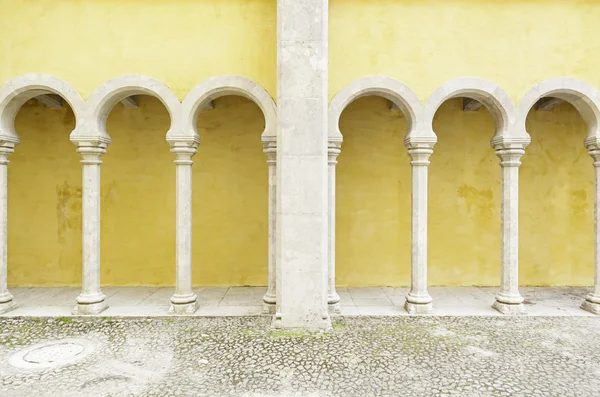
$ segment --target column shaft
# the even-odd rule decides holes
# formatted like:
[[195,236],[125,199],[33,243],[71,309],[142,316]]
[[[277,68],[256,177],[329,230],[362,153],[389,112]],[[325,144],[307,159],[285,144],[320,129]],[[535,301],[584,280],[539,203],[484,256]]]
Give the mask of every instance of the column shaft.
[[192,166],[193,164],[192,157],[196,152],[196,148],[185,145],[181,146],[174,145],[171,150],[176,157],[176,194],[176,287],[174,295],[171,298],[171,306],[168,312],[178,314],[191,314],[195,312],[197,308],[197,297],[192,288]]
[[8,203],[7,198],[8,180],[7,176],[8,156],[13,153],[13,149],[12,144],[0,146],[0,246],[0,313],[4,313],[17,307],[10,292],[7,285],[7,237],[8,233],[7,226],[7,207]]
[[97,314],[104,310],[108,307],[100,287],[100,173],[101,157],[106,151],[104,145],[89,145],[81,143],[77,150],[82,157],[82,273],[82,292],[77,298],[77,304],[73,311],[74,314]]
[[412,159],[411,163],[412,169],[412,218],[411,279],[411,289],[407,296],[405,307],[408,312],[417,314],[428,313],[432,311],[432,299],[427,290],[427,250],[428,204],[428,173],[429,157],[433,153],[433,149],[427,144],[422,147],[417,146],[409,148],[409,153]]
[[340,152],[340,147],[341,143],[330,141],[328,145],[328,234],[328,299],[329,311],[333,313],[340,313],[340,298],[336,290],[335,258],[336,242],[336,179],[336,171],[337,157]]
[[581,306],[581,308],[595,314],[600,314],[600,149],[591,146],[589,153],[594,158],[595,176],[595,193],[594,216],[594,227],[595,231],[594,246],[594,289],[587,295],[585,300]]
[[268,173],[268,286],[267,291],[263,298],[264,304],[263,313],[268,314],[275,314],[276,310],[277,273],[276,272],[276,211],[277,189],[276,142],[267,141],[263,143],[263,152],[267,155]]
[[504,314],[520,314],[524,312],[523,299],[519,292],[518,273],[518,247],[519,243],[518,229],[519,173],[520,159],[524,152],[522,147],[497,148],[496,153],[501,160],[501,188],[502,194],[501,213],[501,282],[500,291],[496,296],[496,300],[493,307]]

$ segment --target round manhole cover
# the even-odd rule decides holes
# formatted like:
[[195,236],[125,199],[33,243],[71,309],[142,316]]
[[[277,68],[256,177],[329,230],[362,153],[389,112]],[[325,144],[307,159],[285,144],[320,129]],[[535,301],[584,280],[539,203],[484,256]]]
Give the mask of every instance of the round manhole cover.
[[68,360],[82,353],[86,349],[83,345],[75,343],[62,343],[53,345],[41,347],[31,351],[29,353],[25,354],[23,358],[26,362],[38,364],[48,364]]
[[94,349],[94,345],[91,341],[84,339],[72,339],[68,340],[63,340],[55,341],[34,345],[24,350],[15,353],[9,360],[9,364],[16,367],[29,369],[44,368],[68,364],[81,359],[90,354]]

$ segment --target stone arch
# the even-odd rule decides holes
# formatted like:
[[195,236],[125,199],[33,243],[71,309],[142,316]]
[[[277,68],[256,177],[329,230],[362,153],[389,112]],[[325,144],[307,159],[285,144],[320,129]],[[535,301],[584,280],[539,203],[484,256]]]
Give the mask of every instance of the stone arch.
[[507,139],[524,143],[529,143],[529,135],[524,131],[515,131],[514,127],[516,122],[516,108],[509,96],[501,87],[490,81],[479,78],[457,78],[447,82],[431,94],[424,106],[424,127],[427,129],[432,129],[433,120],[436,113],[440,106],[445,102],[450,99],[461,97],[465,97],[476,100],[483,104],[488,110],[494,119],[496,126],[496,130],[491,142],[492,146]]
[[137,95],[149,95],[158,98],[166,108],[171,118],[171,124],[166,136],[181,137],[187,137],[186,131],[179,129],[181,110],[181,103],[173,92],[164,84],[157,80],[141,75],[124,75],[106,81],[93,91],[87,100],[83,126],[75,130],[71,136],[72,140],[98,139],[108,144],[110,143],[110,137],[106,131],[106,121],[110,112],[117,103],[130,96]]
[[184,121],[182,126],[184,130],[188,134],[192,133],[198,135],[197,130],[196,121],[203,106],[207,102],[223,96],[234,95],[241,96],[251,100],[261,109],[265,118],[265,128],[261,136],[262,140],[275,140],[277,127],[276,106],[273,100],[266,90],[257,83],[245,77],[233,75],[223,75],[210,78],[198,84],[186,95],[182,103],[183,119]]
[[600,120],[600,93],[592,86],[582,81],[571,78],[555,78],[541,82],[529,90],[522,99],[518,106],[518,127],[524,131],[526,130],[526,120],[529,112],[536,102],[545,97],[554,97],[565,101],[571,104],[579,113],[588,127],[588,134],[585,140],[586,147],[595,144],[600,144],[600,132],[599,128]]
[[76,129],[81,125],[83,117],[84,107],[84,101],[76,90],[70,85],[64,81],[53,76],[42,74],[28,74],[13,78],[0,87],[0,139],[16,144],[20,143],[20,138],[14,128],[14,123],[16,115],[24,103],[33,98],[41,95],[50,94],[54,94],[58,95],[68,103],[74,113],[76,122]]
[[422,111],[422,105],[416,94],[407,86],[396,80],[388,77],[376,76],[369,76],[353,81],[336,94],[330,103],[329,108],[329,118],[328,139],[331,141],[342,141],[343,137],[339,128],[339,121],[342,113],[347,106],[357,99],[366,96],[375,95],[380,96],[389,100],[397,106],[404,114],[408,122],[408,132],[407,136],[411,136],[419,134],[419,130],[416,124],[420,123]]

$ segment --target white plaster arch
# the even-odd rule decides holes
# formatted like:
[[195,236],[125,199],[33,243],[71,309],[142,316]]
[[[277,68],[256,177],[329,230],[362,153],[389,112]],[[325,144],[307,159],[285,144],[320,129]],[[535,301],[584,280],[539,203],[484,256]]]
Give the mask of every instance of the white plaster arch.
[[368,76],[356,80],[347,85],[335,95],[330,103],[328,117],[329,121],[328,136],[328,140],[341,142],[343,138],[342,134],[339,128],[339,121],[342,113],[347,106],[358,98],[374,95],[385,98],[394,103],[403,113],[407,119],[408,123],[408,131],[407,136],[411,136],[420,134],[418,124],[422,118],[422,106],[420,101],[416,94],[408,87],[402,83],[392,78],[381,76]]
[[110,137],[106,131],[106,120],[114,106],[127,97],[135,95],[148,95],[158,98],[166,108],[170,115],[171,123],[167,136],[171,136],[179,138],[194,138],[179,127],[181,118],[181,104],[177,97],[166,85],[155,79],[141,75],[123,75],[106,81],[93,91],[86,102],[84,120],[82,127],[75,130],[70,137],[72,141],[83,141],[89,139],[96,139],[110,145]]
[[529,135],[523,130],[519,130],[514,128],[516,121],[516,108],[509,96],[501,87],[490,81],[479,78],[466,77],[454,79],[447,82],[431,94],[424,106],[424,118],[425,128],[433,129],[432,125],[435,114],[441,105],[445,102],[450,99],[461,97],[467,97],[481,102],[493,116],[496,126],[496,130],[490,145],[495,146],[500,143],[504,143],[507,139],[515,143],[529,144],[530,140]]
[[209,78],[196,85],[185,97],[182,103],[183,119],[183,127],[185,131],[192,132],[197,135],[197,119],[201,110],[206,102],[225,96],[232,95],[242,96],[254,102],[261,110],[265,119],[265,128],[261,136],[263,141],[270,140],[275,141],[277,129],[277,113],[276,106],[273,100],[266,90],[257,83],[245,77],[234,75],[222,75]]
[[8,141],[16,145],[20,142],[20,138],[14,127],[14,121],[17,114],[24,103],[37,96],[47,94],[56,94],[62,97],[69,105],[74,113],[76,122],[76,129],[82,122],[82,118],[84,110],[84,101],[76,90],[70,85],[64,81],[55,77],[44,74],[27,74],[11,79],[0,87],[0,140]]
[[588,134],[585,140],[586,147],[592,144],[600,144],[600,93],[592,86],[582,81],[571,78],[553,78],[542,82],[533,87],[527,92],[519,103],[518,108],[518,123],[519,127],[526,131],[526,120],[529,113],[537,101],[545,97],[553,97],[561,99],[569,103],[576,108],[588,127]]

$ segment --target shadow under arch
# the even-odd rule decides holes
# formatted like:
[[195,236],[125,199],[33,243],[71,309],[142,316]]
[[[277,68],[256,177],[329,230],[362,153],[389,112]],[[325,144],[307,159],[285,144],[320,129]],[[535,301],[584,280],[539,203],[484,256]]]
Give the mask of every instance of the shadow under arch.
[[[594,243],[594,288],[583,303],[582,308],[600,315],[600,284],[599,280],[600,252],[600,242],[598,238],[600,214],[598,191],[598,185],[600,178],[600,93],[592,86],[582,81],[571,78],[553,78],[542,82],[530,89],[523,97],[518,106],[518,127],[524,130],[529,129],[534,132],[533,126],[545,118],[552,117],[552,113],[540,114],[530,121],[531,112],[534,107],[538,108],[544,104],[536,105],[539,100],[555,98],[568,103],[580,114],[581,118],[568,124],[574,128],[571,132],[576,133],[580,124],[579,131],[585,135],[581,149],[586,148],[593,161],[595,176],[594,187],[590,186],[582,172],[571,169],[576,162],[581,166],[583,152],[565,142],[561,143],[565,138],[554,136],[548,136],[543,151],[544,155],[550,152],[552,141],[559,146],[560,154],[544,161],[542,156],[543,164],[551,165],[568,156],[568,163],[572,167],[561,167],[559,175],[554,176],[547,182],[554,194],[548,196],[556,200],[566,200],[567,204],[561,206],[556,213],[557,221],[568,222],[567,228],[576,226],[576,233],[568,233],[569,237],[578,239],[566,247],[566,260],[572,263],[571,271],[577,269],[577,253],[569,254],[568,252],[573,246],[588,251],[588,244]],[[579,222],[586,218],[591,220],[589,196],[593,197],[595,214],[594,218],[595,238],[576,237],[583,227]],[[569,274],[569,285],[589,284],[581,279],[581,274]],[[555,179],[560,177],[567,177],[567,183],[556,186]],[[553,275],[565,271],[563,261],[557,264],[560,270]],[[532,154],[540,153],[536,144],[531,149]],[[564,236],[557,239],[564,244]],[[536,182],[543,181],[543,178],[535,178]],[[587,233],[591,233],[591,225],[589,225]],[[528,244],[527,249],[536,250]],[[568,108],[558,106],[563,109],[568,112]],[[544,217],[553,215],[545,213]],[[533,171],[529,168],[522,171]],[[586,261],[583,257],[579,261]],[[551,272],[552,266],[547,271]],[[547,277],[552,278],[550,273]],[[596,193],[590,194],[592,190]]]
[[442,104],[450,99],[465,97],[477,101],[487,108],[493,119],[495,130],[490,142],[496,153],[501,159],[502,172],[501,199],[501,228],[502,232],[500,241],[501,259],[501,289],[494,307],[503,312],[523,312],[522,298],[518,291],[518,259],[516,255],[518,248],[518,170],[519,160],[530,140],[529,135],[525,131],[515,127],[517,114],[516,108],[507,93],[500,87],[494,83],[484,79],[467,77],[451,80],[444,84],[431,95],[424,106],[424,129],[433,129],[433,120],[437,111]]
[[[416,94],[409,87],[394,79],[383,76],[369,76],[353,81],[334,96],[329,105],[328,120],[328,153],[329,161],[328,194],[329,216],[328,223],[329,227],[328,246],[328,302],[330,309],[335,312],[339,310],[339,296],[336,291],[336,171],[337,157],[340,153],[343,139],[340,129],[340,120],[343,112],[350,104],[361,98],[370,97],[379,97],[387,100],[385,105],[390,109],[388,101],[392,103],[396,108],[402,112],[406,120],[407,133],[401,138],[399,143],[402,147],[402,141],[407,142],[408,137],[419,135],[419,124],[422,117],[422,105]],[[374,272],[374,278],[364,286],[378,284],[376,272]],[[401,271],[393,272],[401,276]],[[392,189],[398,189],[395,184]]]
[[[277,170],[276,166],[277,144],[277,111],[275,103],[267,91],[257,83],[243,76],[231,75],[222,75],[209,78],[196,85],[185,97],[182,103],[183,120],[182,127],[188,134],[192,132],[199,136],[197,131],[199,115],[207,106],[210,102],[223,98],[224,109],[220,105],[212,111],[221,114],[228,111],[228,104],[237,104],[238,109],[249,109],[238,100],[227,99],[223,97],[241,97],[258,107],[264,119],[264,128],[261,132],[261,139],[264,153],[267,157],[268,171],[268,235],[267,248],[268,286],[267,291],[263,298],[265,312],[274,313],[276,300],[276,278],[277,270],[275,265],[276,259],[275,235],[276,219],[276,178]],[[261,282],[256,274],[250,271],[229,275],[228,283],[240,283],[254,285]],[[232,189],[230,194],[240,194],[238,189],[246,190],[251,188],[247,184],[241,183],[230,186],[221,179],[212,183],[224,183],[221,188]],[[250,196],[236,202],[245,202],[249,205],[253,205],[256,211],[260,205]],[[242,173],[251,172],[256,167],[253,154],[248,165],[248,169],[244,169]],[[233,271],[237,265],[229,263],[225,257],[221,256],[218,260],[223,260],[222,266],[230,266]],[[207,273],[205,281],[214,283],[216,275]],[[240,122],[234,115],[226,124],[232,126]],[[256,219],[250,230],[255,230],[250,235],[256,234],[256,230],[261,228]],[[238,162],[239,153],[227,165],[232,166]],[[240,247],[246,247],[248,236],[240,240]],[[203,163],[210,162],[214,166],[216,159],[202,159]],[[263,260],[253,254],[249,255],[257,260]],[[227,227],[227,222],[220,223],[220,227]],[[208,149],[208,145],[202,145],[200,150]],[[222,170],[228,168],[221,165],[217,169]],[[222,157],[226,158],[232,152],[228,152]],[[217,116],[215,115],[206,116],[210,118]],[[250,136],[242,139],[252,139]],[[204,141],[205,136],[199,138]],[[194,277],[196,281],[201,277]],[[213,150],[219,146],[213,146]]]
[[[49,119],[67,127],[63,142],[58,143],[62,151],[73,150],[73,166],[77,157],[72,146],[69,142],[68,134],[73,128],[73,120],[76,126],[81,123],[84,103],[81,97],[73,87],[61,79],[45,74],[27,74],[12,79],[0,86],[0,312],[11,307],[12,297],[7,289],[7,212],[7,192],[8,184],[7,171],[8,157],[21,140],[15,128],[16,116],[26,102],[37,97],[54,95],[60,98],[46,98],[53,106],[62,107],[63,100],[69,106],[68,115],[72,110],[74,119],[53,116]],[[80,226],[77,222],[79,205],[77,173],[68,172],[69,176],[64,175],[56,181],[56,186],[51,182],[45,186],[53,191],[51,195],[41,198],[43,204],[37,203],[36,208],[52,209],[48,218],[50,225],[56,219],[57,235],[51,235],[51,239],[45,243],[37,242],[47,251],[52,251],[49,261],[67,272],[51,271],[53,278],[47,278],[47,269],[39,269],[44,258],[29,256],[31,231],[27,230],[31,225],[24,222],[11,223],[13,231],[15,226],[26,228],[21,235],[25,237],[27,242],[23,245],[23,241],[12,241],[25,248],[19,257],[28,260],[34,259],[32,265],[35,270],[24,268],[22,272],[15,272],[17,283],[27,285],[54,284],[58,283],[70,285],[78,280],[77,274],[73,275],[68,265],[62,266],[80,255],[81,246],[77,231]],[[43,154],[38,156],[54,162],[56,153],[44,143],[46,139],[51,139],[52,134],[45,134],[43,139],[38,139],[27,149],[42,150]],[[26,171],[19,164],[23,153],[21,149],[11,168],[11,173]],[[28,169],[35,168],[38,163],[35,158],[27,159],[26,165]],[[25,215],[29,220],[38,221],[38,217],[31,219],[33,208],[25,209]],[[26,181],[31,182],[31,178],[10,178],[22,185]],[[37,196],[28,192],[26,198],[37,200]],[[42,226],[35,231],[45,230],[44,235],[47,236],[47,227]],[[63,164],[69,164],[71,157],[66,157]],[[33,272],[37,272],[35,277],[27,277]],[[14,194],[15,190],[11,188],[9,196]],[[69,274],[69,279],[64,278],[65,274]],[[60,114],[65,115],[65,108]],[[58,197],[53,201],[55,193]]]

